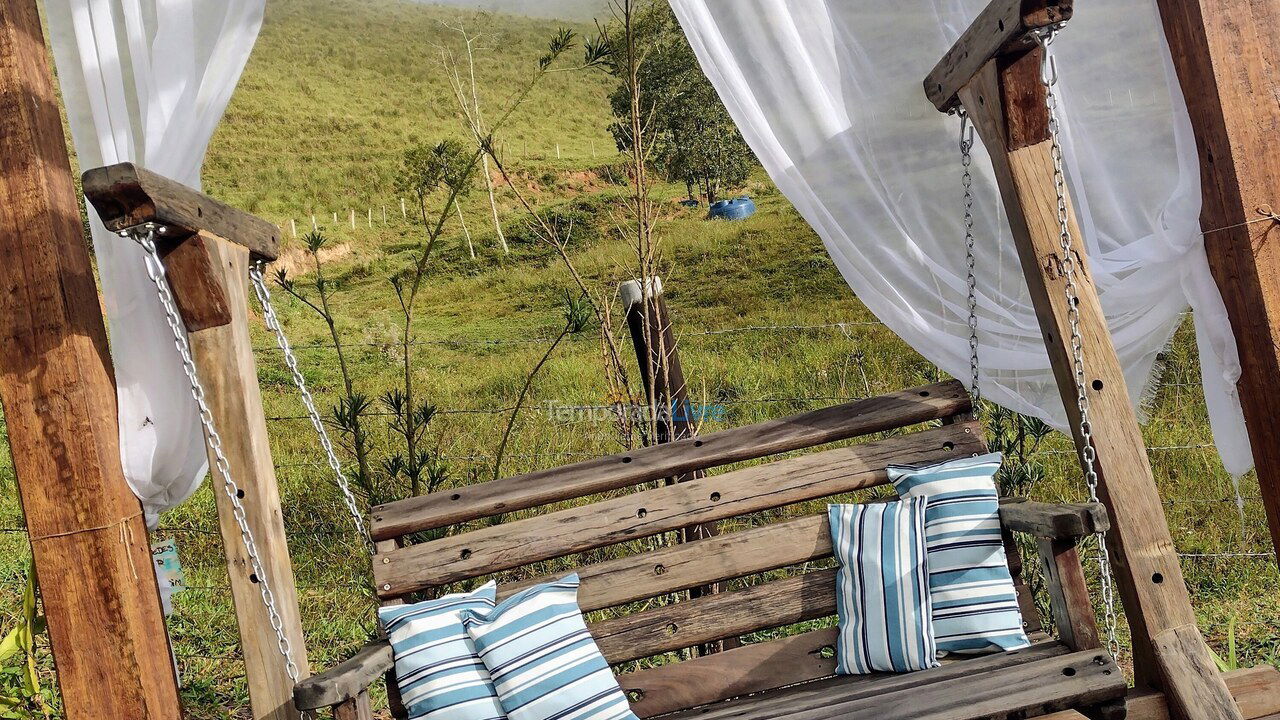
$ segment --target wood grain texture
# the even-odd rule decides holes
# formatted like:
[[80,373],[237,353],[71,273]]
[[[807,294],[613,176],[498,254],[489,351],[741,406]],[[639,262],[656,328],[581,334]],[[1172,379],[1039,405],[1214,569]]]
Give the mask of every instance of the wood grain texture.
[[869,687],[851,699],[838,696],[839,682],[833,682],[821,696],[802,701],[790,697],[796,690],[781,690],[773,702],[761,702],[749,697],[719,707],[674,714],[673,719],[684,720],[696,717],[708,720],[829,720],[854,718],[860,720],[966,720],[982,718],[1020,718],[1077,707],[1084,707],[1124,697],[1128,686],[1119,668],[1106,656],[1091,652],[1037,659],[979,672],[975,666],[983,659],[961,660],[953,666],[966,672],[931,683],[926,677],[939,669],[897,676],[898,687],[891,690]]
[[1099,503],[1063,504],[1022,501],[1018,502],[1002,502],[1000,509],[1000,521],[1005,529],[1015,532],[1025,533],[1037,538],[1071,540],[1082,538],[1111,528],[1104,506]]
[[940,681],[983,673],[1038,659],[1062,656],[1069,652],[1063,645],[1046,639],[1025,650],[975,658],[959,656],[943,659],[941,668],[910,674],[883,674],[835,677],[835,658],[827,657],[837,641],[836,628],[812,631],[727,652],[724,657],[699,658],[618,676],[619,683],[632,699],[632,710],[642,718],[707,705],[698,716],[713,720],[720,714],[732,715],[737,711],[733,704],[709,705],[722,700],[753,695],[749,701],[759,713],[768,707],[803,709],[829,702],[860,698]]
[[371,707],[370,698],[367,692],[360,692],[356,698],[345,702],[334,708],[334,720],[375,720]]
[[[1280,713],[1280,671],[1270,665],[1238,670],[1222,674],[1223,678],[1246,720],[1256,720]],[[1127,698],[1128,720],[1172,720],[1166,698],[1163,693],[1146,689],[1134,689]]]
[[[212,266],[207,244],[220,240],[197,233],[184,240],[174,243],[165,243],[163,247],[158,249],[168,277],[176,304],[188,333],[225,325],[231,322],[231,312],[221,280],[221,273]],[[133,243],[131,239],[122,238],[120,242]],[[166,353],[172,349],[165,348]]]
[[[1133,640],[1136,678],[1140,685],[1158,683],[1150,645],[1156,633],[1196,621],[1137,420],[1101,308],[1073,208],[1068,197],[1069,230],[1077,241],[1074,245],[1079,321],[1091,414],[1092,435],[1100,478],[1099,492],[1113,527],[1108,537],[1113,563]],[[1032,73],[1036,68],[1022,63],[1001,69],[995,61],[989,62],[959,94],[990,154],[994,171],[1057,382],[1078,448],[1084,441],[1079,431],[1080,413],[1077,407],[1066,282],[1060,247],[1053,165],[1049,141],[1007,151],[1007,114],[1014,109],[1002,106],[1002,86],[1028,86],[1028,80],[1009,80],[1008,73]],[[1208,682],[1193,691],[1223,697],[1227,692],[1222,682]],[[1208,648],[1202,646],[1197,652],[1207,661]]]
[[1074,539],[1041,539],[1037,543],[1041,564],[1042,576],[1047,587],[1054,622],[1060,640],[1071,649],[1079,651],[1095,649],[1102,647],[1094,609]]
[[[249,328],[247,274],[250,255],[246,248],[223,240],[206,238],[206,248],[226,294],[232,314],[232,323],[189,334],[192,353],[234,480],[244,494],[242,502],[298,668],[303,678],[309,675],[306,646],[302,631],[295,581],[284,527],[277,481],[275,476]],[[293,707],[293,682],[287,675],[267,611],[262,604],[260,587],[245,551],[230,499],[224,492],[221,477],[215,472],[213,481],[223,544],[245,661],[250,697],[256,719],[296,720],[297,714]]]
[[246,247],[256,259],[272,261],[278,257],[280,239],[279,229],[271,223],[228,205],[199,191],[131,163],[121,163],[105,167],[91,169],[83,173],[82,180],[85,196],[107,228],[114,232],[151,222],[165,226],[169,232],[161,239],[175,242],[201,231]]
[[968,422],[799,457],[660,488],[486,528],[407,547],[374,559],[375,584],[380,597],[394,596],[672,530],[887,483],[886,465],[892,462],[939,462],[980,452],[983,446],[976,423]]
[[962,384],[952,380],[774,420],[533,473],[422,496],[374,507],[371,527],[375,539],[380,540],[589,495],[738,462],[806,448],[970,412],[972,403]]
[[1034,46],[1028,35],[1032,30],[1068,20],[1073,16],[1073,0],[992,0],[943,57],[925,79],[924,86],[927,97],[942,112],[950,111],[961,103],[957,93],[989,60],[1005,54],[1022,52]]
[[324,672],[303,680],[297,686],[294,693],[296,707],[300,710],[313,710],[332,706],[355,699],[358,695],[371,686],[394,666],[392,650],[387,640],[376,640],[367,644],[348,660]]
[[178,720],[181,710],[141,506],[127,485],[122,473],[114,377],[90,259],[87,251],[50,62],[35,0],[0,2],[0,241],[0,392],[12,458],[37,571],[65,716],[70,720],[130,718]]
[[752,632],[830,616],[835,614],[835,570],[820,570],[769,582],[732,592],[715,594],[591,624],[589,628],[606,659],[612,664],[616,664]]
[[1242,720],[1242,713],[1229,692],[1221,694],[1203,692],[1202,688],[1221,684],[1225,687],[1218,670],[1207,653],[1202,651],[1205,642],[1195,623],[1164,630],[1155,635],[1153,647],[1156,664],[1164,680],[1163,686],[1166,698],[1174,715],[1183,718],[1199,718],[1229,720]]
[[1280,379],[1280,226],[1274,222],[1254,222],[1280,210],[1280,154],[1274,150],[1280,133],[1280,41],[1280,3],[1258,0],[1158,0],[1166,37],[1191,118],[1200,159],[1203,205],[1201,220],[1207,257],[1228,312],[1243,369],[1238,387],[1273,542],[1280,554],[1280,396],[1275,391]]

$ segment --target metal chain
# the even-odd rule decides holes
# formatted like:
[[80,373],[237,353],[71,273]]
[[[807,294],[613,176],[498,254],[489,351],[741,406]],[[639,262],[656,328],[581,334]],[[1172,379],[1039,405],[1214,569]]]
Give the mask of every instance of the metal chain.
[[961,121],[959,149],[960,147],[963,169],[962,184],[964,193],[964,216],[967,280],[968,321],[971,373],[970,393],[975,416],[980,412],[981,391],[980,386],[980,365],[978,331],[976,263],[975,254],[974,217],[973,213],[974,197],[972,188],[973,178],[971,170],[972,160],[971,152],[974,144],[974,129],[965,109],[961,108],[957,111]]
[[[232,505],[234,518],[240,531],[241,541],[257,580],[263,605],[267,611],[269,622],[276,635],[278,649],[283,659],[286,673],[296,686],[300,678],[299,668],[294,660],[291,644],[284,631],[284,622],[277,606],[266,569],[260,557],[252,531],[248,524],[246,512],[240,500],[240,489],[232,477],[229,462],[223,453],[221,437],[215,425],[214,417],[205,400],[205,391],[199,378],[186,334],[167,279],[166,273],[155,244],[155,236],[166,234],[166,228],[150,223],[120,232],[121,237],[132,237],[144,250],[144,263],[148,277],[156,287],[157,296],[165,312],[167,323],[173,335],[175,346],[190,384],[191,394],[197,404],[208,447],[214,458],[214,467],[222,482],[222,489]],[[308,720],[308,714],[299,712],[301,720]]]
[[374,553],[374,546],[364,519],[364,514],[360,511],[349,481],[344,472],[314,399],[299,368],[298,363],[272,302],[269,289],[265,281],[263,272],[265,263],[255,262],[250,266],[249,273],[250,280],[263,311],[263,317],[266,327],[274,333],[277,345],[283,354],[285,363],[299,392],[312,426],[325,453],[328,466],[332,471],[352,520],[370,553]]
[[[1096,467],[1097,455],[1093,444],[1081,329],[1077,277],[1078,268],[1070,227],[1063,154],[1057,109],[1057,97],[1054,90],[1057,80],[1056,64],[1048,50],[1061,26],[1036,31],[1035,37],[1041,48],[1041,81],[1046,90],[1045,104],[1049,117],[1048,126],[1051,142],[1051,158],[1053,163],[1062,269],[1065,282],[1068,319],[1070,327],[1072,359],[1080,420],[1080,456],[1085,469],[1085,476],[1090,502],[1099,502],[1098,490],[1099,478]],[[1104,531],[1096,534],[1101,590],[1104,608],[1104,626],[1111,654],[1118,659],[1120,652],[1117,629],[1118,624],[1110,556]]]

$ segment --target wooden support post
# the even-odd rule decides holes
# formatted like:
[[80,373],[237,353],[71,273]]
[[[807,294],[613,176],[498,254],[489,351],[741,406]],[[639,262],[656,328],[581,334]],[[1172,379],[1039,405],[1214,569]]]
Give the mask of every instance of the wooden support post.
[[[234,209],[182,185],[130,164],[88,170],[83,179],[84,192],[108,228],[116,230],[151,221],[169,230],[158,242],[178,308],[188,331],[193,356],[233,479],[240,486],[240,499],[301,677],[309,674],[293,572],[290,560],[249,329],[248,306],[248,269],[251,258],[274,259],[279,249],[278,229],[265,221]],[[255,720],[296,720],[298,713],[293,704],[293,682],[288,676],[269,615],[262,602],[260,585],[243,546],[234,508],[215,470],[215,495]]]
[[[1042,51],[1025,37],[1038,21],[1047,25],[1047,2],[1060,13],[1063,0],[995,0],[962,37],[925,82],[926,91],[939,109],[953,107],[953,97],[964,106],[989,152],[1009,223],[1077,446],[1086,442],[1080,434],[1068,299],[1059,238],[1058,207],[1044,88],[1040,80]],[[1213,699],[1202,707],[1234,707],[1221,677],[1183,671],[1211,662],[1205,643],[1183,642],[1167,653],[1154,653],[1155,639],[1167,630],[1195,624],[1195,618],[1141,434],[1098,297],[1074,211],[1068,198],[1068,220],[1074,243],[1079,331],[1082,338],[1093,442],[1100,477],[1099,494],[1109,512],[1112,528],[1107,538],[1133,641],[1135,674],[1138,684],[1164,686],[1172,698],[1194,696]],[[1183,719],[1238,718],[1240,713],[1206,714],[1197,707],[1177,707]],[[1011,27],[1021,29],[1022,36],[1000,36]],[[977,68],[970,77],[964,76],[976,62]]]
[[1209,263],[1226,305],[1239,351],[1243,373],[1238,386],[1272,539],[1280,558],[1280,394],[1275,391],[1280,385],[1280,225],[1266,217],[1280,209],[1280,106],[1275,100],[1280,89],[1280,3],[1249,0],[1157,0],[1174,62],[1191,117],[1199,152],[1204,205],[1201,220]]
[[126,484],[121,467],[114,377],[92,269],[86,246],[47,50],[35,0],[0,2],[0,185],[0,368],[0,388],[12,457],[33,553],[67,720],[117,718],[180,719],[182,712],[140,503]]

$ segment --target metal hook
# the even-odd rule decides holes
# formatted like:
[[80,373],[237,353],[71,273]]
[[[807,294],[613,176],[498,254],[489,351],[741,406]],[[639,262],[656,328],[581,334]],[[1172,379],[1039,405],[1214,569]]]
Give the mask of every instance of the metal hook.
[[966,111],[962,107],[958,112],[961,121],[960,126],[960,147],[962,151],[966,151],[972,148],[974,139],[974,127]]
[[1049,47],[1057,36],[1061,25],[1041,29],[1031,33],[1041,49],[1041,63],[1040,72],[1042,83],[1052,87],[1058,83],[1058,73],[1056,67],[1056,59],[1049,51]]

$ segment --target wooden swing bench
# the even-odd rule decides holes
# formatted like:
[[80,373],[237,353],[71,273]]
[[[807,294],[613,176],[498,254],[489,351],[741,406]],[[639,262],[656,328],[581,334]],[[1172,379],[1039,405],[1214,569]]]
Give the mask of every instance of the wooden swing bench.
[[[372,533],[379,549],[372,562],[377,594],[388,605],[466,587],[496,573],[500,599],[524,587],[577,570],[581,577],[580,604],[585,612],[611,610],[589,627],[609,663],[631,669],[617,676],[641,719],[677,712],[677,717],[822,720],[826,718],[1019,718],[1075,708],[1114,718],[1123,714],[1126,678],[1100,645],[1075,542],[1108,524],[1101,505],[1056,505],[1010,500],[1001,505],[1006,548],[1032,647],[1021,651],[948,661],[936,669],[904,675],[834,676],[835,570],[823,499],[887,484],[887,464],[937,462],[987,451],[967,393],[959,382],[951,381],[502,480],[446,490],[373,508]],[[385,640],[369,644],[348,662],[302,682],[294,694],[300,710],[334,707],[336,718],[370,718],[368,687],[392,668],[392,653]],[[1048,636],[1022,574],[1014,532],[1032,535],[1039,544],[1058,639]],[[820,628],[663,664],[681,651],[717,642],[777,635],[778,628],[824,620]],[[862,442],[703,477],[699,471],[870,435]],[[652,543],[649,538],[701,527],[701,537],[681,544]],[[630,554],[598,562],[594,551],[614,545]],[[734,531],[715,535],[710,525],[735,518]],[[391,680],[388,687],[396,717],[404,717]],[[436,539],[409,544],[426,531],[435,531]],[[730,583],[734,590],[710,591],[714,583]]]

